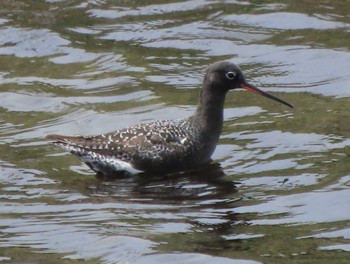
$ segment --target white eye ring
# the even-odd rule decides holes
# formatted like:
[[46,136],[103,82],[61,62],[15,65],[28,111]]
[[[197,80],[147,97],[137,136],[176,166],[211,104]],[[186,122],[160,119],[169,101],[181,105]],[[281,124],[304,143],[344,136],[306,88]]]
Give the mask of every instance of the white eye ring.
[[234,72],[228,72],[225,74],[228,79],[231,80],[235,79],[236,75],[236,73]]

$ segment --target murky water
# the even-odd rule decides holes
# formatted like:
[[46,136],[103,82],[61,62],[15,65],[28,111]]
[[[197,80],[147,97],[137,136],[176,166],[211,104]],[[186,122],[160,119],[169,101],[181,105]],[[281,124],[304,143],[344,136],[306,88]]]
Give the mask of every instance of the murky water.
[[[38,1],[0,0],[0,262],[5,263],[94,263],[237,263],[242,264],[265,263],[350,263],[350,125],[349,121],[350,103],[350,4],[349,0],[325,1],[209,1],[195,0],[170,2],[162,1],[54,0]],[[73,156],[47,144],[44,138],[48,133],[82,134],[98,134],[152,119],[179,118],[190,114],[195,109],[200,84],[208,64],[226,59],[239,63],[249,82],[292,103],[296,108],[291,110],[282,105],[244,91],[233,91],[227,96],[223,134],[213,158],[220,163],[178,176],[133,177],[108,181],[95,178],[94,173]]]

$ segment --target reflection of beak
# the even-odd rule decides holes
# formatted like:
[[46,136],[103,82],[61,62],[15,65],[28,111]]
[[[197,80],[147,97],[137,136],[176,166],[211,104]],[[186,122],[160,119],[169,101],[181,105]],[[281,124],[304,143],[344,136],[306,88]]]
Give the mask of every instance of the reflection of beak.
[[253,92],[261,95],[276,101],[286,105],[292,108],[293,108],[293,106],[285,101],[269,94],[257,88],[252,85],[245,82],[240,84],[240,87]]

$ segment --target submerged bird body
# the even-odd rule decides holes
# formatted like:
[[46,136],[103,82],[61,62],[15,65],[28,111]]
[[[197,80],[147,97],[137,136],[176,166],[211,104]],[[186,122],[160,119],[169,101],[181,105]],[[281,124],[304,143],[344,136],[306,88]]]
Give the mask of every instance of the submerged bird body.
[[291,107],[288,103],[261,91],[246,82],[240,70],[235,64],[228,62],[220,62],[212,65],[205,76],[198,106],[194,114],[186,118],[175,120],[162,120],[137,125],[98,136],[71,136],[51,135],[47,136],[53,143],[78,156],[92,169],[98,173],[109,174],[120,172],[125,172],[129,174],[136,174],[142,172],[165,172],[177,170],[185,170],[208,162],[215,149],[219,139],[222,127],[224,102],[226,94],[230,89],[243,88],[250,90],[285,104]]

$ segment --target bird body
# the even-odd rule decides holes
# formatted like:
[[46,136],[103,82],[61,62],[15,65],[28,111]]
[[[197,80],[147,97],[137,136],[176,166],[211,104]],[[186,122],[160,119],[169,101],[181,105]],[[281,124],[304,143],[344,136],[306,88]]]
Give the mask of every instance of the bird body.
[[173,120],[163,120],[140,124],[127,128],[96,136],[77,136],[73,137],[67,136],[51,135],[47,138],[54,140],[54,144],[60,146],[67,151],[78,156],[92,169],[98,172],[111,173],[119,171],[124,171],[130,174],[136,174],[145,171],[152,171],[157,172],[178,170],[182,170],[196,166],[208,162],[215,149],[221,130],[216,132],[205,131],[200,124],[194,121],[194,115],[183,119]]
[[161,120],[136,125],[98,136],[72,136],[50,135],[46,137],[55,144],[76,155],[92,169],[98,173],[107,174],[121,173],[136,174],[142,172],[165,172],[177,170],[181,171],[207,163],[214,151],[219,139],[223,122],[223,112],[225,97],[228,91],[235,88],[245,88],[285,104],[291,107],[291,105],[254,87],[246,82],[239,68],[231,62],[219,62],[211,66],[205,76],[197,109],[193,115],[182,119],[174,120]]

